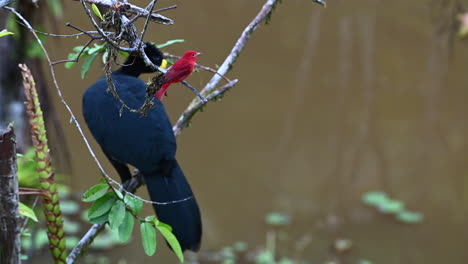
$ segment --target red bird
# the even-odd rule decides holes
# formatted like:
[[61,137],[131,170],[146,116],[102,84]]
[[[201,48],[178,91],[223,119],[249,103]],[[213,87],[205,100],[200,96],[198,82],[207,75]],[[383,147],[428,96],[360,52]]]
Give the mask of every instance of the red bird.
[[157,92],[156,90],[155,96],[158,100],[162,100],[162,99],[166,92],[168,88],[172,83],[176,83],[181,82],[187,78],[192,72],[195,66],[197,58],[201,53],[189,50],[179,59],[178,59],[162,78],[161,83],[160,81],[161,87]]

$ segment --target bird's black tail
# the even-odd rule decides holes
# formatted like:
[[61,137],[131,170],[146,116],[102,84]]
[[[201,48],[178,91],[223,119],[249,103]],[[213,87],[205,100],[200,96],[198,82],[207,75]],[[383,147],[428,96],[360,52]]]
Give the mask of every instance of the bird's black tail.
[[[174,234],[177,238],[183,251],[186,250],[198,251],[200,247],[202,230],[200,211],[190,186],[176,160],[171,161],[164,161],[161,165],[159,170],[148,175],[145,175],[145,181],[152,201],[159,202],[168,202],[181,201],[163,205],[159,204],[153,204],[155,210],[159,220],[170,225]],[[184,202],[180,200],[186,199]]]

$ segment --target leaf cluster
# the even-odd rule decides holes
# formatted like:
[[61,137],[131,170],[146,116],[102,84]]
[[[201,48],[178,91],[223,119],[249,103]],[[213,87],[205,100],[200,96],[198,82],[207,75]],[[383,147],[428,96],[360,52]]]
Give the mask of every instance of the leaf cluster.
[[153,215],[141,218],[137,215],[142,211],[143,205],[143,201],[139,197],[128,194],[124,195],[121,191],[117,190],[105,183],[100,183],[93,186],[84,193],[82,199],[85,202],[93,202],[88,212],[88,218],[91,223],[98,224],[107,223],[112,231],[118,234],[120,241],[124,243],[130,240],[135,224],[135,220],[140,227],[140,231],[142,239],[143,249],[148,256],[152,256],[156,251],[157,242],[156,235],[156,229],[163,236],[181,262],[185,261],[180,245],[175,236],[172,232],[172,228],[168,225],[160,221]]

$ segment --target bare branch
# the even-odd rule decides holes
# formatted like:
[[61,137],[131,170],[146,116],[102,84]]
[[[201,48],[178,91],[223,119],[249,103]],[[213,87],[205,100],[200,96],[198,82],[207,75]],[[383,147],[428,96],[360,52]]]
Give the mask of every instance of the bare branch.
[[163,8],[153,11],[153,14],[158,13],[169,10],[174,9],[175,9],[179,6],[175,5],[174,5],[167,7]]
[[95,39],[91,38],[82,48],[80,52],[77,55],[75,59],[71,59],[63,60],[52,62],[52,65],[59,64],[59,63],[72,62],[78,62],[79,59],[84,51]]
[[[244,30],[229,54],[223,63],[220,67],[217,72],[207,84],[201,92],[202,95],[206,95],[211,93],[216,87],[219,83],[223,75],[224,75],[231,69],[237,58],[244,48],[251,36],[254,31],[258,28],[259,24],[270,16],[276,4],[278,4],[279,0],[267,0],[260,11],[257,15],[248,25]],[[173,130],[176,135],[180,134],[183,128],[188,124],[189,124],[190,120],[197,111],[196,105],[199,108],[205,104],[198,104],[199,100],[196,98],[194,98],[182,115],[179,118],[177,122],[173,127]],[[186,114],[186,112],[190,112],[193,114]]]
[[[158,23],[166,25],[170,25],[174,24],[174,21],[166,17],[156,13],[162,11],[156,10],[155,12],[151,13],[151,20]],[[128,6],[128,11],[135,14],[142,14],[143,16],[147,16],[149,12],[145,9],[139,7],[128,3],[123,3]],[[110,8],[114,8],[114,4],[112,0],[85,0],[83,1],[89,3],[93,3],[97,5],[104,6]]]
[[183,112],[181,116],[173,127],[173,131],[176,136],[177,136],[181,133],[183,128],[185,128],[190,121],[194,114],[202,108],[209,101],[215,100],[221,96],[236,84],[239,80],[235,79],[224,86],[212,92],[206,97],[206,101],[202,101],[198,100],[193,104],[189,105],[189,107]]

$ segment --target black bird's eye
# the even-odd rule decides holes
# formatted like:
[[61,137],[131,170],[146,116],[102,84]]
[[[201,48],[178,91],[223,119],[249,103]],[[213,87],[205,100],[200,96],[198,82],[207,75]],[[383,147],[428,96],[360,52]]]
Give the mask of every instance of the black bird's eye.
[[195,54],[192,54],[192,57],[195,57]]

